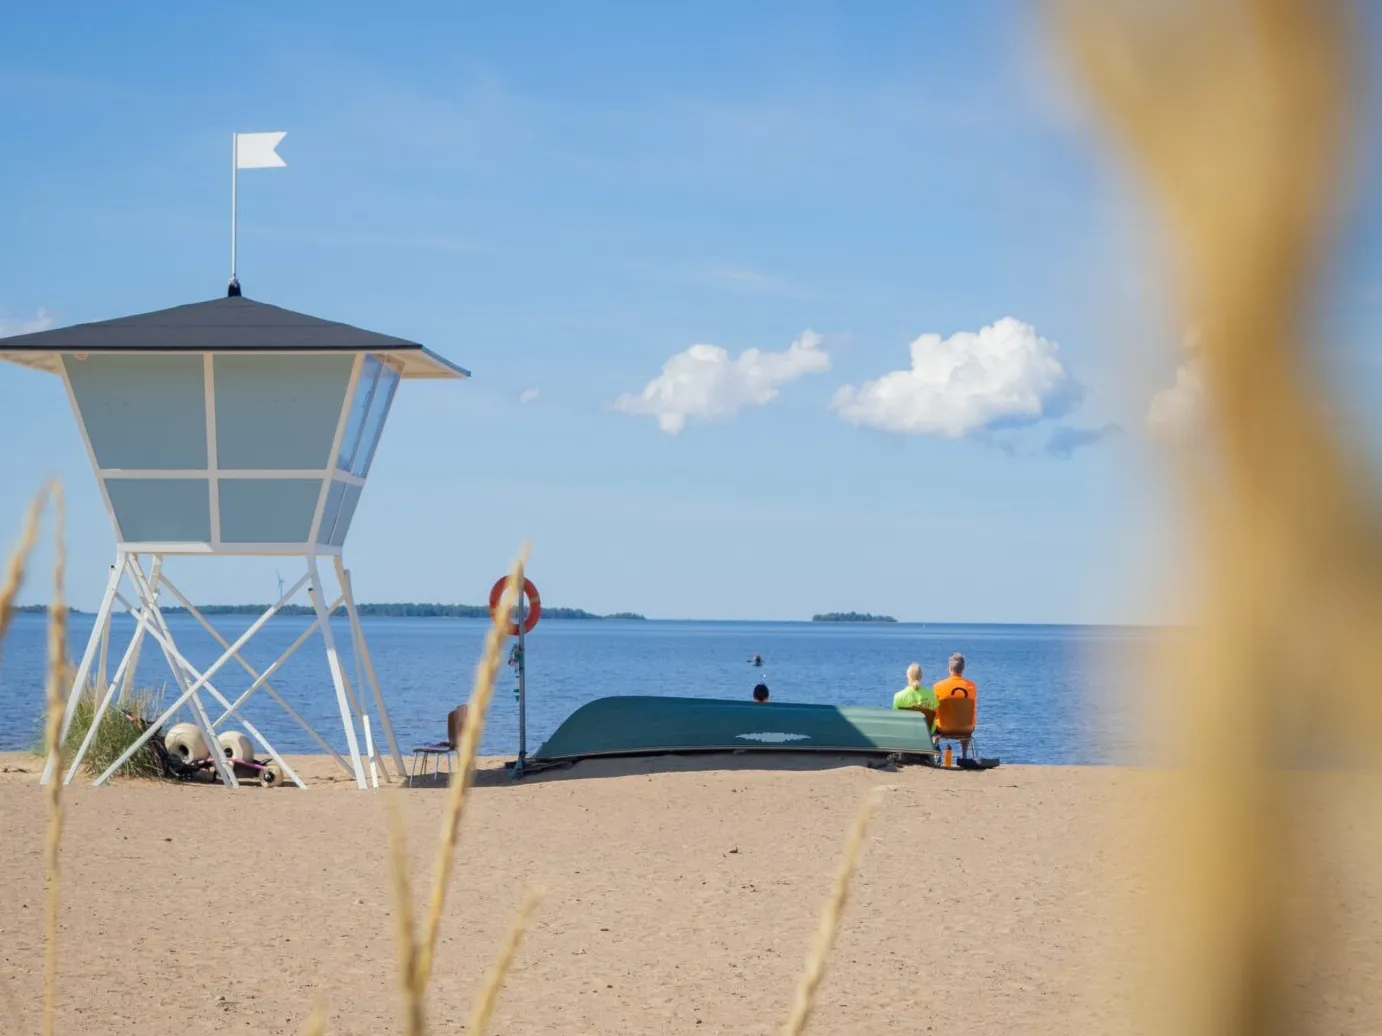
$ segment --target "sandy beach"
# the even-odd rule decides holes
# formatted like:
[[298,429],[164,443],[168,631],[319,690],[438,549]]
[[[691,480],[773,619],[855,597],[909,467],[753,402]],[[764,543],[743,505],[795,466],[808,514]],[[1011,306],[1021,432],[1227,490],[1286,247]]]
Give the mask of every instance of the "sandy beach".
[[[869,787],[886,787],[811,1028],[819,1033],[1103,1033],[1126,1029],[1130,987],[1125,951],[1145,877],[1126,863],[1132,816],[1160,786],[1156,773],[1129,769],[1005,767],[982,775],[911,768],[886,773],[843,759],[783,761],[746,757],[590,763],[516,784],[488,759],[468,808],[430,1001],[434,1031],[461,1031],[474,994],[528,884],[546,893],[503,995],[493,1033],[773,1033],[783,1022],[851,818]],[[145,783],[69,789],[63,853],[59,1031],[71,1032],[294,1033],[316,999],[327,1004],[330,1033],[377,1033],[400,1030],[382,794],[358,793],[326,759],[303,758],[313,788],[242,791]],[[43,838],[46,815],[31,756],[0,755],[0,877],[6,890],[0,920],[0,1014],[15,1031],[36,1031],[42,982]],[[444,794],[420,787],[401,794],[417,883],[428,879]],[[1356,955],[1329,965],[1347,970],[1351,989],[1377,975],[1378,903],[1365,899]],[[1377,997],[1334,997],[1328,1032],[1377,1032]]]

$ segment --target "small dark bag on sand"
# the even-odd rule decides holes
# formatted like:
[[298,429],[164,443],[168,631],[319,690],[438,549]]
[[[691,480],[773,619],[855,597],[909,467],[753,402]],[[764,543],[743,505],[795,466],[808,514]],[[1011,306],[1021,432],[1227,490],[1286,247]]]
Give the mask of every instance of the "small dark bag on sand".
[[985,758],[978,758],[962,757],[955,762],[959,768],[969,770],[986,770],[998,767],[1001,762],[1000,758],[995,757]]

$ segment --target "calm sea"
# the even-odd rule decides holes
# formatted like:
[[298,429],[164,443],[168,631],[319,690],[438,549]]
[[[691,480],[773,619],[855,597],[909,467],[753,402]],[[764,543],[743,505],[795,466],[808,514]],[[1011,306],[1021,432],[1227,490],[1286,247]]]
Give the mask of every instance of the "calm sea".
[[[1135,659],[1156,633],[1121,627],[785,623],[553,620],[541,623],[528,638],[527,689],[528,748],[531,753],[575,707],[593,698],[624,693],[748,698],[755,682],[767,682],[774,700],[887,706],[912,660],[922,663],[927,683],[943,676],[948,653],[961,650],[979,690],[979,733],[983,753],[1022,763],[1079,764],[1135,761],[1131,700]],[[372,656],[402,748],[444,736],[446,711],[467,698],[487,623],[481,620],[379,618],[363,621]],[[0,653],[0,749],[24,748],[35,742],[43,693],[44,619],[40,614],[18,616]],[[270,681],[329,740],[343,748],[344,739],[320,638],[313,636]],[[513,754],[518,746],[518,711],[512,670],[504,668],[484,738],[484,754]],[[280,751],[311,752],[318,748],[262,691],[245,711]],[[257,635],[244,654],[261,672],[308,627],[308,618],[278,618]],[[221,650],[189,616],[169,616],[182,652],[200,669],[211,663]],[[175,685],[157,646],[146,640],[138,673],[139,684],[163,690],[171,704]],[[231,699],[252,681],[233,661],[212,680]],[[92,623],[91,616],[73,616],[70,633],[73,654],[79,657]],[[134,624],[118,618],[108,664],[112,673]],[[217,617],[217,628],[233,641],[253,617]],[[338,638],[338,647],[350,666],[349,636]],[[765,659],[761,669],[746,663],[755,652]]]

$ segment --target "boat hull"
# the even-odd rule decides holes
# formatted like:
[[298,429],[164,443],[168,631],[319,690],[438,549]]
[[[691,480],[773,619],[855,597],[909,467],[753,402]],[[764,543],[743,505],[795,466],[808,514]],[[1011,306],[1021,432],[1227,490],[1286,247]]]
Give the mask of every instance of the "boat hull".
[[732,751],[824,752],[933,757],[937,754],[924,719],[920,713],[892,709],[770,702],[762,704],[737,700],[650,696],[613,696],[590,701],[571,714],[533,756],[535,762],[556,762],[603,756]]

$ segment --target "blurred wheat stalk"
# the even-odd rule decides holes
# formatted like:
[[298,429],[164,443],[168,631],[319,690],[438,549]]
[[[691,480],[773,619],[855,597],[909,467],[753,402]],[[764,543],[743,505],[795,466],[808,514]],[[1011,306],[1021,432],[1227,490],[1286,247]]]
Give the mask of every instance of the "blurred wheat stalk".
[[[63,709],[72,674],[67,656],[66,633],[67,611],[64,592],[66,555],[63,528],[65,509],[61,484],[54,479],[42,487],[28,508],[19,539],[9,556],[0,590],[0,646],[15,611],[15,601],[22,586],[32,552],[37,543],[43,510],[50,499],[54,505],[54,585],[48,609],[49,620],[47,640],[45,746],[49,752],[56,753],[60,747],[60,732]],[[49,823],[45,845],[46,889],[44,979],[42,1034],[52,1036],[55,1030],[56,977],[58,960],[59,856],[62,823],[61,782],[53,780],[45,790],[49,812]]]
[[[414,922],[412,892],[403,827],[395,801],[389,801],[392,888],[400,962],[400,981],[404,1002],[404,1030],[407,1036],[421,1036],[426,1030],[425,999],[454,863],[455,851],[468,791],[472,785],[480,741],[519,589],[522,585],[528,549],[524,548],[515,564],[485,640],[461,734],[456,771],[451,775],[448,804],[443,816],[428,907],[420,934]],[[516,919],[489,972],[472,1009],[467,1032],[482,1036],[488,1027],[501,990],[539,897],[532,889],[525,896]],[[315,1013],[307,1031],[323,1032],[324,1019]]]
[[[1155,1031],[1222,1036],[1307,1031],[1312,1005],[1299,1002],[1311,910],[1292,912],[1292,900],[1308,892],[1308,839],[1316,837],[1299,810],[1315,778],[1284,773],[1306,746],[1345,749],[1353,760],[1376,760],[1382,736],[1382,555],[1365,467],[1339,442],[1311,362],[1317,352],[1307,331],[1310,301],[1339,216],[1356,70],[1348,11],[1336,0],[1171,0],[1158,4],[1106,0],[1064,4],[1061,24],[1090,90],[1167,215],[1185,325],[1199,327],[1207,376],[1203,425],[1179,465],[1201,584],[1202,617],[1190,657],[1170,658],[1161,685],[1179,693],[1177,742],[1185,758],[1164,836],[1171,882],[1154,901],[1167,952],[1164,981],[1153,983]],[[1312,738],[1311,717],[1325,717],[1327,739]]]
[[44,486],[27,509],[19,538],[12,550],[5,567],[3,580],[0,584],[0,649],[3,648],[4,639],[16,610],[15,602],[24,581],[30,556],[37,543],[42,512],[50,491],[50,486]]

